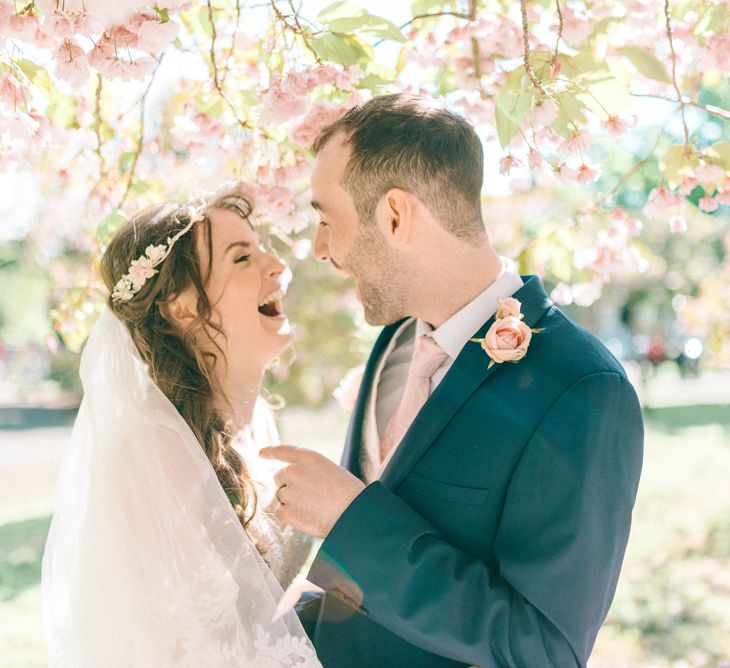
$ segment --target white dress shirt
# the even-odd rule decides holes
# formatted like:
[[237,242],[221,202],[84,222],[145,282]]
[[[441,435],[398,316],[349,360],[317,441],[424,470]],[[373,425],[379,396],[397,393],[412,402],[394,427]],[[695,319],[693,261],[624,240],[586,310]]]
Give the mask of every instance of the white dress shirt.
[[388,422],[398,406],[404,390],[417,337],[428,332],[449,356],[431,378],[431,392],[441,382],[463,348],[480,328],[497,311],[498,301],[511,296],[524,285],[513,262],[506,258],[502,258],[502,272],[492,284],[435,330],[427,323],[417,318],[408,318],[396,331],[378,362],[374,378],[366,401],[360,462],[365,481],[369,483],[379,478],[399,445],[393,448],[384,462],[380,461],[379,445]]

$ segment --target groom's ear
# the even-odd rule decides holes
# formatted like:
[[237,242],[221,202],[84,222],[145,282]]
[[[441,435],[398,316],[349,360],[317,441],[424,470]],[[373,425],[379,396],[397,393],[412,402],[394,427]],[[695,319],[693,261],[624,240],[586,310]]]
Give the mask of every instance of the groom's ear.
[[412,233],[414,209],[413,194],[398,188],[391,188],[383,198],[382,220],[385,227],[384,231],[388,239],[396,243],[407,243]]

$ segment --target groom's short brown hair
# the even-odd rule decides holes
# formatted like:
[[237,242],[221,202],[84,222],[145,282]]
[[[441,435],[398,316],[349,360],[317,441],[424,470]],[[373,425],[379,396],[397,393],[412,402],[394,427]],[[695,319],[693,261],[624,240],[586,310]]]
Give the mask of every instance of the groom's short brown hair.
[[348,110],[340,119],[324,129],[313,145],[315,156],[335,134],[343,133],[352,153],[345,171],[343,187],[352,195],[361,224],[371,224],[374,220],[376,205],[390,188],[400,188],[417,196],[448,231],[467,242],[474,242],[486,236],[481,213],[481,190],[483,179],[483,150],[481,142],[473,128],[464,118],[450,111],[437,101],[424,96],[400,93],[377,96]]

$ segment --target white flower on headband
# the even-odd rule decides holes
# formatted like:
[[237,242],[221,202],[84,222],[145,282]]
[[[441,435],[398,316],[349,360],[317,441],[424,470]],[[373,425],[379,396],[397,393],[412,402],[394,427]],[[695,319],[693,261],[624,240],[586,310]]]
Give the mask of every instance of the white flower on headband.
[[170,253],[175,243],[192,228],[195,223],[205,219],[205,210],[203,206],[194,207],[190,206],[187,210],[190,220],[188,224],[173,237],[168,237],[166,244],[154,245],[149,245],[142,256],[132,262],[128,272],[117,282],[111,296],[114,302],[131,300],[148,280],[157,273],[155,267],[162,263]]

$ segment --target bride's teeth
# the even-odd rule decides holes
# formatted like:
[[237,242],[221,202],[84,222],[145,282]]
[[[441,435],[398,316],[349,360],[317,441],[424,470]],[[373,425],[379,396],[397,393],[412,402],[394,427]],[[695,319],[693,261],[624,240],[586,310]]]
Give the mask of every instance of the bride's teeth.
[[281,289],[277,289],[277,290],[266,297],[259,305],[259,308],[269,303],[276,301],[280,301],[284,297],[286,293]]

